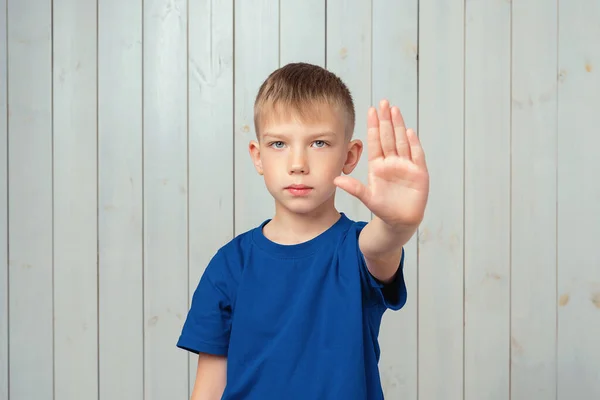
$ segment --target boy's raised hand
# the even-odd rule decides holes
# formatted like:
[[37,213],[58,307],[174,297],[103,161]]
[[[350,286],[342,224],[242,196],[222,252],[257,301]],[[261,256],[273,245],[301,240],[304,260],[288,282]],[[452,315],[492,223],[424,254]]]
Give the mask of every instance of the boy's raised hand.
[[376,216],[393,228],[413,227],[419,224],[423,217],[429,193],[429,175],[426,164],[424,151],[416,134],[412,129],[406,129],[402,115],[397,107],[390,108],[389,103],[385,100],[380,103],[380,117],[372,106],[368,111],[368,186],[349,176],[336,177],[334,183],[339,187],[362,201]]

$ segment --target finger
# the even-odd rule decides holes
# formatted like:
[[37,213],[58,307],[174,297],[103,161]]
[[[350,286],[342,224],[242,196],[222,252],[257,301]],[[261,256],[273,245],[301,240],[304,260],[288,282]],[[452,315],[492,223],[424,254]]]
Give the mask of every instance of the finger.
[[395,135],[396,150],[399,157],[411,159],[411,149],[407,135],[405,123],[402,115],[398,107],[393,107],[391,111],[392,118]]
[[410,146],[410,150],[412,155],[412,159],[415,164],[421,168],[426,170],[427,169],[424,150],[423,149],[419,139],[417,135],[413,129],[408,129],[407,134],[408,139]]
[[348,176],[339,176],[334,179],[334,184],[341,189],[342,189],[358,199],[365,204],[368,204],[370,198],[370,194],[367,187],[363,183],[356,179],[352,177]]
[[382,100],[380,103],[380,117],[379,126],[381,141],[381,146],[383,151],[383,155],[387,157],[388,156],[396,155],[397,153],[395,141],[396,141],[394,132],[394,128],[392,124],[390,111],[389,104],[387,100]]
[[368,156],[368,160],[372,160],[381,157],[383,153],[381,146],[379,128],[379,122],[375,108],[370,107],[368,111],[367,121],[368,127],[367,140],[368,150],[367,148]]

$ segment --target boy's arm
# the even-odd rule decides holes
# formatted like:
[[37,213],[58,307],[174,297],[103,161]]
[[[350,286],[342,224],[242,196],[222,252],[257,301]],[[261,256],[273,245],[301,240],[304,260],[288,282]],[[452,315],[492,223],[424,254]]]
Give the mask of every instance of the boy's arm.
[[198,360],[197,371],[194,386],[190,400],[220,400],[223,394],[226,385],[227,363],[226,357],[199,353]]
[[379,218],[375,216],[362,230],[359,237],[359,245],[360,249],[363,254],[369,272],[378,280],[383,283],[388,283],[393,280],[399,267],[400,259],[401,261],[403,247],[413,235],[418,226],[397,227],[395,228],[388,225]]
[[429,176],[425,160],[425,155],[415,131],[406,128],[401,113],[397,107],[390,108],[389,103],[385,100],[380,103],[380,117],[372,106],[368,113],[368,186],[349,176],[337,177],[334,182],[339,187],[359,199],[374,214],[374,218],[361,231],[359,239],[359,247],[365,258],[369,272],[378,280],[388,282],[393,279],[398,269],[404,245],[413,235],[423,218],[429,192]]

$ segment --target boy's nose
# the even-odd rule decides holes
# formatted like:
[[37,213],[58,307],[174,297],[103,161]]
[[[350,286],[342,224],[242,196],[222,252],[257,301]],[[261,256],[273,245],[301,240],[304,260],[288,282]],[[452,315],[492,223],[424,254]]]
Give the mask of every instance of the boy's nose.
[[305,156],[303,152],[295,152],[290,156],[289,174],[307,174],[309,171],[308,164]]

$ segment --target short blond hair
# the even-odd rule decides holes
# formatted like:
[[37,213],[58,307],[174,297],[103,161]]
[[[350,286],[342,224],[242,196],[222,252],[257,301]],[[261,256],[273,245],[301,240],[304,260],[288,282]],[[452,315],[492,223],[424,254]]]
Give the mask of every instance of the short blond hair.
[[351,93],[346,85],[338,76],[322,67],[306,63],[290,63],[272,72],[260,87],[254,103],[254,124],[257,137],[260,136],[259,125],[268,115],[289,116],[299,117],[302,121],[313,121],[319,118],[319,112],[323,106],[328,106],[335,111],[343,113],[346,119],[345,128],[346,138],[352,138],[355,122],[355,112],[353,100]]

